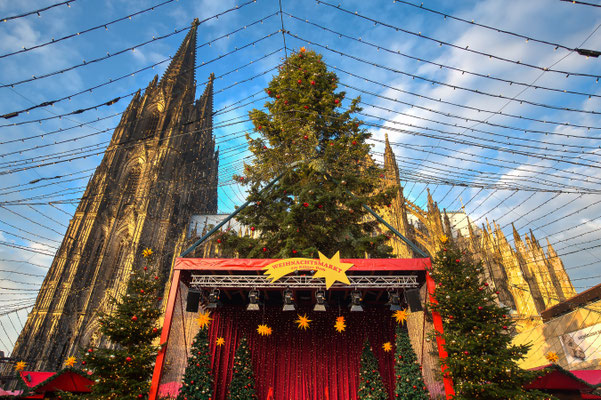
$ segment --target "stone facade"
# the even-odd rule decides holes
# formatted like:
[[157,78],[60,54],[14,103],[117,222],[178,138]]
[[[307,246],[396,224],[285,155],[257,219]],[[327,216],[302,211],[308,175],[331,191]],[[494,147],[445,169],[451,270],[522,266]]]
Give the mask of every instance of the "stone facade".
[[218,156],[212,131],[212,106],[213,76],[211,76],[202,96],[195,102],[195,69],[197,20],[196,20],[160,81],[155,77],[143,93],[136,93],[125,111],[100,164],[89,182],[41,288],[35,305],[16,343],[12,356],[16,359],[26,361],[32,370],[58,370],[68,356],[75,355],[80,347],[103,342],[98,333],[98,312],[111,310],[110,299],[124,291],[133,265],[138,263],[143,248],[150,247],[159,256],[157,262],[161,279],[167,283],[174,257],[178,255],[179,241],[186,231],[192,215],[217,212],[217,184]]

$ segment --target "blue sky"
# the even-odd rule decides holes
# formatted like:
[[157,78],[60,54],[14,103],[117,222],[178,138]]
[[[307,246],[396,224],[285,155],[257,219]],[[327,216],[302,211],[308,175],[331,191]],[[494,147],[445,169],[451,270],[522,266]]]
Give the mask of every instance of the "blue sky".
[[[189,26],[193,18],[208,19],[199,26],[197,67],[198,96],[211,72],[215,73],[215,111],[248,96],[247,105],[214,115],[215,126],[231,121],[242,122],[214,130],[221,153],[219,212],[228,213],[244,201],[244,189],[230,181],[233,174],[242,171],[247,111],[264,104],[261,92],[285,55],[281,26],[283,19],[287,52],[304,46],[324,54],[324,61],[337,73],[348,98],[362,95],[364,120],[372,124],[375,159],[382,160],[384,133],[388,133],[399,164],[407,198],[424,207],[427,187],[443,209],[458,210],[463,206],[476,224],[494,220],[510,235],[512,221],[521,235],[531,229],[542,244],[547,236],[561,256],[578,292],[599,283],[601,252],[601,177],[598,160],[601,143],[600,85],[595,78],[577,74],[601,75],[600,59],[584,57],[568,50],[465,23],[395,1],[345,1],[340,5],[349,13],[318,2],[281,0],[284,14],[280,20],[278,0],[260,0],[246,5],[241,1],[178,0],[103,28],[33,50],[0,58],[0,85],[4,86],[57,71],[130,48],[122,54],[49,77],[0,88],[0,115],[67,96],[72,98],[0,121],[0,288],[0,311],[26,307],[0,320],[0,349],[9,348],[24,320],[84,188],[133,93],[165,69],[187,31],[138,47],[144,42]],[[480,1],[424,1],[424,7],[511,32],[572,48],[601,49],[601,9],[554,0],[488,0]],[[0,56],[97,26],[161,3],[149,0],[95,2],[76,0],[68,6],[55,7],[38,15],[0,22]],[[0,2],[0,18],[51,5],[56,1]],[[38,123],[4,126],[59,115],[106,102],[120,96],[116,104]],[[236,10],[211,18],[238,5]]]

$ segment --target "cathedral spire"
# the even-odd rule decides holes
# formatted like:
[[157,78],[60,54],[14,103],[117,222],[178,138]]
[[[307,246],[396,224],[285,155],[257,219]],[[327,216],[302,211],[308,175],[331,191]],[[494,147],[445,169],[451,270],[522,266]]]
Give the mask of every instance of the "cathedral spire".
[[196,51],[197,27],[200,21],[196,18],[192,23],[192,27],[184,39],[160,81],[159,86],[168,93],[176,93],[191,88],[195,88],[195,71]]

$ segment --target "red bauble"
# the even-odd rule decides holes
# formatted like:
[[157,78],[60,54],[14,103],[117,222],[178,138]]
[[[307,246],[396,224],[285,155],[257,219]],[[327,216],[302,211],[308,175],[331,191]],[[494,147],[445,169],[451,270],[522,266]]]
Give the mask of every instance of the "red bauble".
[[352,144],[355,145],[358,143],[355,141],[353,141]]
[[127,362],[131,362],[132,360],[132,358],[128,356],[129,357],[126,357],[125,361]]
[[466,355],[469,355],[469,352],[468,351],[464,351],[465,356]]
[[415,385],[412,386],[414,390],[415,389],[418,387]]
[[504,314],[501,316],[504,318],[506,318],[506,315]]
[[276,98],[279,99],[280,97],[279,93],[277,96],[276,94]]
[[157,276],[156,275],[154,279],[157,280],[160,278]]
[[155,333],[159,330],[155,327],[156,328],[153,328],[152,332]]
[[249,229],[251,229],[251,231],[255,231],[255,227],[253,226]]
[[317,205],[319,206],[317,207],[321,209],[323,206],[321,205]]
[[305,134],[303,138],[305,139],[303,140],[308,140],[308,136],[306,135]]
[[337,105],[339,103],[339,99],[335,99],[334,101]]
[[143,398],[143,396],[144,395],[140,394],[139,393],[138,398]]
[[308,207],[309,205],[309,203],[305,202],[303,204],[304,207]]
[[144,290],[142,289],[140,289],[140,293],[143,294],[144,294]]
[[82,361],[81,363],[82,365],[86,365],[86,361]]
[[489,285],[486,281],[484,284],[484,286],[488,286]]
[[146,266],[142,269],[147,270],[147,267]]
[[478,310],[482,310],[484,308],[482,306],[478,306]]
[[262,130],[262,126],[260,124],[257,128],[258,130]]
[[310,81],[311,85],[315,85],[315,81],[311,81],[311,83]]
[[286,101],[285,99],[284,104],[286,104],[287,106],[288,102],[287,99]]
[[267,90],[267,94],[271,94],[271,91],[269,90]]
[[454,260],[458,263],[460,262],[460,259],[458,259]]
[[267,248],[265,247],[263,247],[262,251],[265,252],[267,251]]
[[298,252],[296,250],[292,250],[292,253],[295,254]]
[[507,326],[503,326],[503,329],[506,330],[509,328]]
[[222,242],[221,239],[217,239],[217,243],[221,243]]
[[94,350],[90,348],[89,350],[88,348],[88,353],[92,353],[93,351]]
[[306,109],[310,108],[306,105],[303,107]]
[[135,316],[134,316],[130,319],[135,322],[135,320],[136,322],[138,318]]
[[495,295],[496,293],[497,295],[501,293],[499,291],[495,291]]
[[302,80],[300,79],[296,82],[299,84],[303,83],[302,82]]
[[200,364],[198,363],[195,365],[198,367],[200,367]]

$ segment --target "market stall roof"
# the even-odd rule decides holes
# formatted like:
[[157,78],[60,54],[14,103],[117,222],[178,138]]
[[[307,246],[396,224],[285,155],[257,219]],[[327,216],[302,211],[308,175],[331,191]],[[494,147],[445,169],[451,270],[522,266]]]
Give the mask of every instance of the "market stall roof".
[[601,370],[571,370],[570,372],[577,377],[587,382],[592,385],[597,386],[601,386]]
[[541,371],[542,375],[529,384],[524,386],[528,389],[557,390],[576,390],[585,393],[591,392],[597,387],[578,377],[570,371],[566,370],[555,364],[552,364],[532,369],[536,371]]
[[26,385],[36,393],[41,393],[61,391],[76,393],[89,393],[93,381],[86,377],[83,372],[72,368],[66,368],[58,372],[47,372],[25,371],[21,371],[20,375]]

